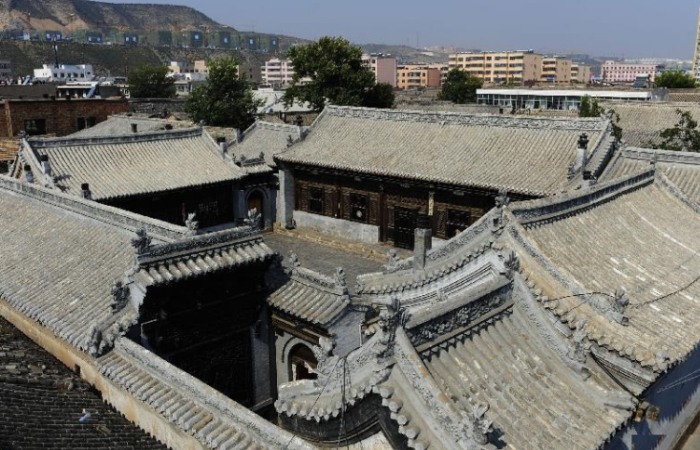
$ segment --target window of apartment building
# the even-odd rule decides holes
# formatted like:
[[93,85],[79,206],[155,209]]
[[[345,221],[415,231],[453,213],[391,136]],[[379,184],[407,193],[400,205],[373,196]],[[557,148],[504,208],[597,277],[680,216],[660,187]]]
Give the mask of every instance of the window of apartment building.
[[94,117],[79,117],[77,121],[77,126],[78,130],[82,130],[86,128],[90,128],[95,126],[96,122],[96,118]]
[[309,193],[309,211],[315,213],[319,214],[323,214],[324,210],[324,192],[322,188],[311,187]]
[[369,199],[367,195],[356,194],[352,193],[350,196],[351,216],[351,220],[358,222],[366,223],[368,220],[368,209]]
[[469,227],[470,223],[471,215],[469,211],[462,211],[449,209],[448,211],[447,226],[447,238],[450,239],[454,237]]
[[24,130],[27,134],[31,136],[42,135],[46,135],[46,123],[45,119],[28,119],[30,120],[25,120],[24,125]]

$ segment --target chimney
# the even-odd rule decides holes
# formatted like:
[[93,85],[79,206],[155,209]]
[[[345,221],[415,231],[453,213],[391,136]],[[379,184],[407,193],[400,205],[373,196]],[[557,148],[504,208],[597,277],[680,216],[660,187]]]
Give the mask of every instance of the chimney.
[[42,168],[43,171],[45,175],[50,176],[51,176],[51,168],[48,155],[44,154],[40,156],[40,160]]
[[88,183],[82,183],[81,186],[81,196],[86,199],[91,200],[92,197],[90,189]]
[[304,140],[305,136],[304,134],[303,123],[303,119],[301,115],[297,115],[296,120],[297,131],[299,138],[299,140]]
[[131,129],[132,133],[137,133],[138,131],[138,124],[134,123],[131,124]]
[[427,253],[432,247],[432,228],[430,222],[430,216],[420,214],[417,219],[417,227],[415,231],[414,260],[414,269],[420,270],[424,270],[426,262]]
[[235,135],[236,143],[241,143],[243,139],[243,135],[240,129],[236,128],[233,129]]
[[588,136],[584,133],[585,134],[580,135],[578,142],[578,147],[576,155],[576,160],[574,169],[577,170],[584,167],[586,163],[587,153],[588,146],[589,142]]

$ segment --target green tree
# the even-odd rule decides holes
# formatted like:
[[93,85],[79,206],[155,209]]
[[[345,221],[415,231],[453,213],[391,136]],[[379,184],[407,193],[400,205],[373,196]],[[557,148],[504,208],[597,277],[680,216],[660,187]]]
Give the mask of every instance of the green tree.
[[689,111],[683,111],[679,109],[676,112],[678,116],[678,121],[674,127],[663,130],[660,134],[662,141],[660,145],[650,142],[651,147],[667,150],[700,152],[700,132],[698,129],[698,122],[694,119]]
[[166,66],[158,67],[150,66],[146,64],[142,64],[136,69],[131,71],[128,78],[130,94],[132,98],[168,98],[175,97],[176,93],[175,82],[174,78],[169,76],[169,70]]
[[438,100],[450,101],[458,104],[469,103],[473,103],[477,101],[477,90],[483,86],[482,80],[458,68],[454,68],[449,71],[438,95]]
[[697,83],[693,76],[681,70],[673,70],[669,71],[665,71],[655,77],[654,83],[657,87],[672,88],[696,88]]
[[253,123],[261,102],[254,99],[251,83],[243,75],[239,77],[238,64],[237,60],[233,58],[223,58],[208,62],[209,71],[207,83],[196,87],[187,99],[184,109],[191,119],[196,122],[202,121],[210,126],[227,127],[246,129]]
[[584,95],[581,100],[581,103],[579,107],[579,117],[586,118],[593,118],[600,117],[605,111],[600,105],[597,99],[592,99],[589,95]]
[[283,98],[286,105],[290,105],[297,101],[310,103],[315,110],[322,110],[327,103],[344,106],[368,106],[380,108],[391,108],[394,103],[393,91],[382,85],[377,86],[374,75],[371,70],[362,64],[362,49],[353,46],[345,39],[338,37],[323,37],[317,42],[304,46],[291,48],[287,55],[294,67],[294,76]]

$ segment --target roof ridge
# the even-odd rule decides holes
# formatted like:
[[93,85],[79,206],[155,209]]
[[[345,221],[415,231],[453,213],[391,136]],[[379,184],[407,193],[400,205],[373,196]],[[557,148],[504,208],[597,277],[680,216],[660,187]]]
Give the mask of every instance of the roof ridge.
[[621,153],[622,157],[625,158],[649,161],[653,159],[657,162],[675,162],[687,164],[700,164],[700,153],[692,152],[687,152],[671,150],[661,150],[638,147],[625,147]]
[[588,188],[541,199],[519,202],[512,204],[507,207],[522,226],[530,226],[540,222],[565,218],[572,214],[601,204],[628,192],[642,187],[652,183],[656,180],[656,170],[654,166],[646,170],[618,179],[594,185]]
[[160,130],[156,131],[117,136],[87,137],[70,137],[43,139],[29,139],[28,142],[35,148],[46,148],[83,145],[110,144],[122,144],[138,142],[145,142],[161,140],[193,138],[203,136],[203,132],[201,127],[194,127],[185,129],[169,130]]
[[582,118],[574,117],[568,118],[554,117],[508,116],[497,114],[475,114],[447,111],[396,110],[392,109],[381,109],[361,107],[339,106],[330,105],[325,108],[329,115],[336,117],[342,117],[377,120],[409,121],[427,123],[437,123],[443,125],[465,125],[528,128],[546,128],[568,130],[591,131],[605,131],[607,127],[607,119],[599,118]]
[[188,237],[189,230],[185,227],[175,225],[82,198],[58,192],[54,190],[23,182],[0,174],[0,191],[9,191],[21,196],[50,205],[53,207],[99,221],[113,227],[133,232],[143,229],[160,241],[168,242]]
[[[260,127],[262,129],[274,131],[291,131],[296,132],[298,126],[294,125],[275,123],[263,121],[256,121],[254,125],[249,128],[249,130]],[[301,127],[305,129],[309,127],[307,127]]]

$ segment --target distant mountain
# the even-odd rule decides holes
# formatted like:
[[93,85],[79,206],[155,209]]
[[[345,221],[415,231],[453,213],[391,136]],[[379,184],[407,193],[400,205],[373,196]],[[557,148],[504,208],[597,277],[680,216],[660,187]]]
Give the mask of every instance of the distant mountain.
[[55,31],[68,34],[80,30],[101,31],[105,33],[120,31],[144,32],[165,31],[177,32],[198,29],[231,29],[220,24],[193,8],[184,6],[145,4],[122,4],[106,3],[83,0],[0,0],[0,30],[21,30],[27,32]]

